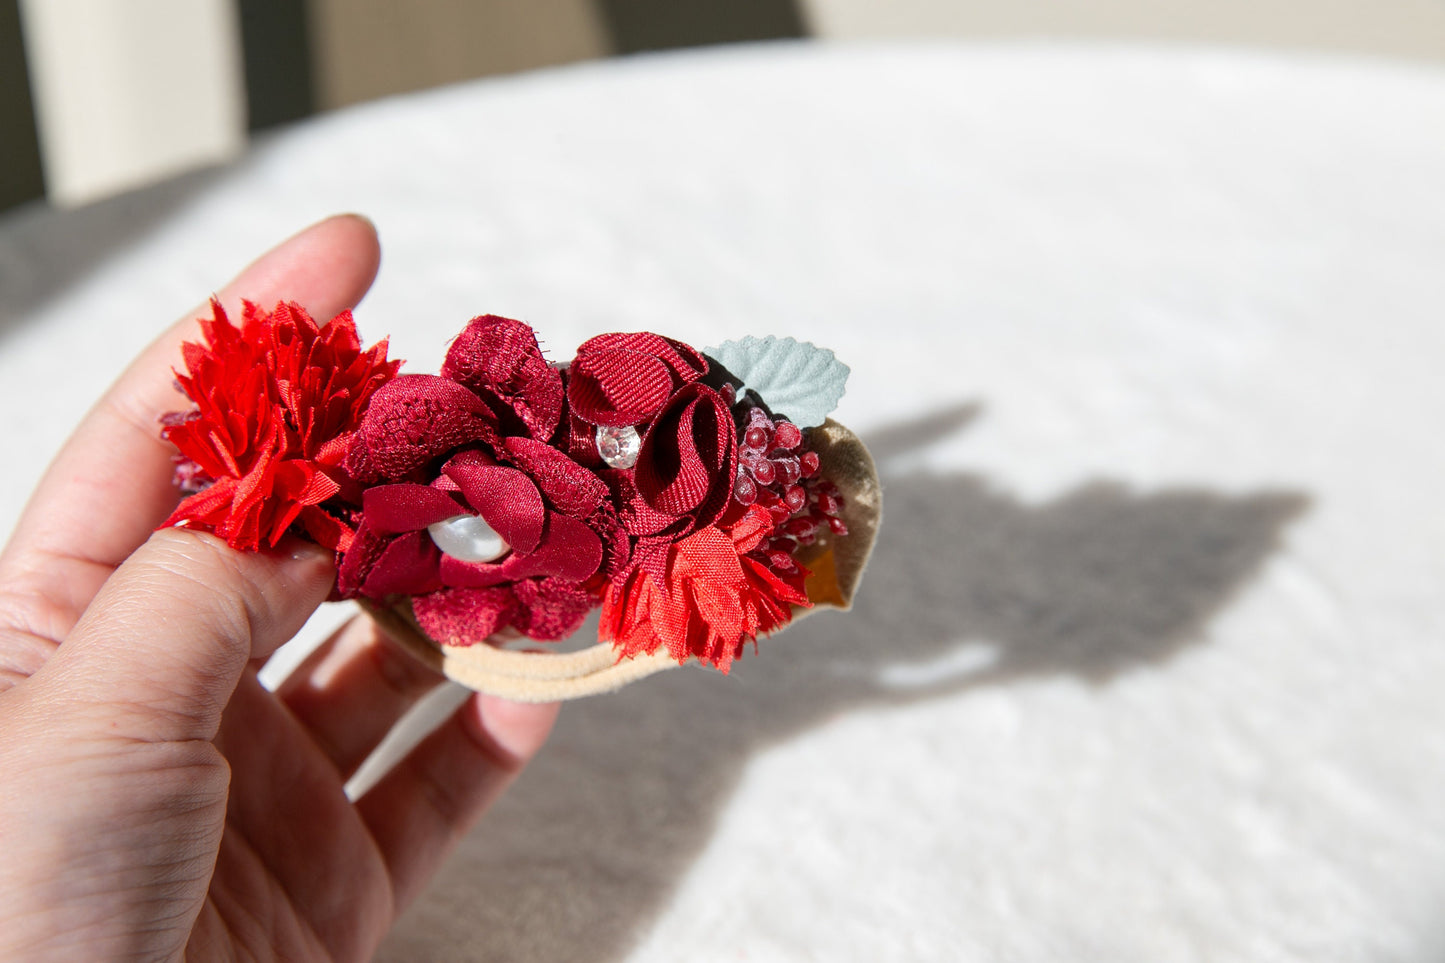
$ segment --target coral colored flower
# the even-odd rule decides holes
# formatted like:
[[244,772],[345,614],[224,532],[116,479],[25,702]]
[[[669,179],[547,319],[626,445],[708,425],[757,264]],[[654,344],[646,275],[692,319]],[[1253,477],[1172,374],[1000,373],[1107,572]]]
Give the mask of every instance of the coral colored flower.
[[664,649],[680,663],[697,657],[726,673],[747,642],[776,630],[792,620],[792,605],[809,606],[803,584],[808,572],[795,564],[787,574],[775,569],[760,548],[775,526],[767,510],[753,505],[726,527],[712,526],[697,531],[668,546],[662,575],[647,566],[634,566],[621,581],[611,584],[602,601],[600,637],[613,643],[623,658]]
[[205,528],[242,551],[275,545],[294,524],[326,548],[345,549],[353,532],[340,515],[320,507],[340,491],[343,474],[339,468],[370,397],[395,373],[401,362],[386,360],[386,340],[363,352],[350,312],[344,312],[320,327],[296,303],[282,303],[269,313],[246,301],[240,328],[232,324],[219,303],[212,300],[212,320],[201,322],[203,342],[183,345],[186,374],[177,373],[178,384],[196,405],[193,411],[167,417],[162,434],[180,450],[176,481],[192,492],[163,524]]
[[[548,443],[561,421],[564,399],[560,373],[546,364],[530,328],[520,322],[489,316],[475,319],[450,348],[443,371],[448,377],[402,376],[375,395],[346,460],[349,473],[366,484],[357,538],[342,561],[338,578],[341,595],[382,600],[394,595],[411,595],[417,620],[433,639],[461,645],[480,643],[500,629],[512,625],[535,639],[552,640],[569,635],[598,601],[598,586],[627,560],[628,543],[602,480]],[[479,518],[485,527],[461,517],[463,532],[495,532],[504,544],[496,558],[470,559],[443,550],[429,527],[462,516]]]

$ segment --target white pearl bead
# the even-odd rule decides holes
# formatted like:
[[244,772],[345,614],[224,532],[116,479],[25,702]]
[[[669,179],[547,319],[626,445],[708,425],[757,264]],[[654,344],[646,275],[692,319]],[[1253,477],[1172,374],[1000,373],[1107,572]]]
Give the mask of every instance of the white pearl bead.
[[511,548],[492,527],[479,515],[460,514],[428,526],[428,533],[439,550],[445,554],[462,561],[487,562],[502,557]]

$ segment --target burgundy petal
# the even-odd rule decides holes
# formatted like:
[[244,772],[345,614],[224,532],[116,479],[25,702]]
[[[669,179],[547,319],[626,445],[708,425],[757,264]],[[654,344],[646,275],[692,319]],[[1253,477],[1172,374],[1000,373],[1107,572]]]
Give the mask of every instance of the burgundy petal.
[[585,518],[593,514],[607,502],[609,495],[608,487],[598,476],[553,447],[527,438],[513,437],[501,440],[502,450],[511,461],[534,479],[548,502],[558,510],[572,516]]
[[451,496],[433,487],[414,483],[375,486],[363,492],[363,514],[368,526],[381,535],[421,530],[432,524],[465,512],[464,508]]
[[572,411],[584,420],[593,424],[617,427],[633,425],[650,419],[665,405],[674,388],[673,372],[662,360],[640,352],[621,350],[610,350],[586,355],[580,354],[569,370],[568,397]]
[[566,416],[567,434],[560,444],[571,459],[590,470],[596,471],[606,467],[597,449],[596,426],[588,423],[580,418],[575,411],[569,411]]
[[367,575],[361,590],[368,598],[379,598],[392,594],[415,595],[440,589],[439,564],[440,553],[424,531],[409,533],[394,539],[381,554]]
[[514,589],[515,596],[522,605],[516,621],[519,628],[532,638],[544,641],[563,639],[576,631],[592,608],[599,604],[599,599],[576,586],[552,579],[540,579],[517,583]]
[[447,586],[471,588],[484,587],[502,584],[514,578],[506,563],[516,556],[510,555],[501,562],[479,562],[462,560],[442,553],[439,568],[442,583]]
[[[678,520],[676,516],[657,511],[650,506],[637,490],[635,476],[631,471],[607,470],[600,474],[609,486],[619,519],[627,532],[635,537],[658,535],[668,529],[677,527]],[[678,531],[684,535],[690,526],[683,526]]]
[[510,587],[442,589],[413,599],[413,611],[421,628],[433,639],[444,644],[459,646],[482,644],[499,629],[513,621],[521,609]]
[[709,371],[707,358],[700,352],[685,343],[650,332],[613,332],[596,336],[581,345],[577,353],[579,358],[592,353],[613,350],[621,350],[651,355],[666,363],[677,379],[679,386],[696,380]]
[[339,564],[337,591],[343,598],[353,598],[360,594],[368,574],[389,543],[389,539],[375,532],[364,520]]
[[526,553],[534,550],[541,537],[546,515],[546,509],[536,484],[523,472],[508,466],[478,463],[474,460],[458,457],[449,462],[442,471],[459,486],[467,501],[516,552]]
[[695,382],[678,392],[644,437],[635,473],[637,490],[650,507],[666,514],[691,516],[697,528],[713,523],[728,504],[736,468],[736,431],[728,406],[715,390]]
[[475,394],[453,381],[429,375],[404,375],[393,379],[374,394],[358,433],[358,441],[366,447],[366,456],[348,460],[348,470],[364,466],[384,479],[398,480],[405,478],[434,459],[460,446],[495,436],[495,416]]
[[525,564],[528,576],[541,575],[554,577],[573,582],[583,581],[591,577],[601,565],[603,552],[601,539],[591,528],[581,521],[559,513],[548,513],[546,534],[535,552],[517,561],[519,569]]
[[536,439],[548,440],[557,427],[564,405],[564,391],[560,373],[548,364],[539,347],[533,330],[525,323],[493,315],[474,318],[453,343],[442,368],[443,377],[454,380],[509,407]]

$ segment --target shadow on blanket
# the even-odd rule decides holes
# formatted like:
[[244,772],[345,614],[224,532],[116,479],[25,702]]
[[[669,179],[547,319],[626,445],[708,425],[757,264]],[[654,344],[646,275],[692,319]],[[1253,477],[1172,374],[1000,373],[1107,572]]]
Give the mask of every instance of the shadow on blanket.
[[903,474],[888,463],[964,426],[978,411],[971,406],[945,411],[868,437],[884,472],[886,521],[854,612],[808,620],[738,664],[730,681],[696,670],[667,673],[610,695],[567,706],[550,747],[471,838],[382,952],[389,959],[609,960],[623,956],[663,906],[704,845],[745,764],[756,752],[849,711],[943,697],[975,687],[1064,672],[1094,683],[1157,663],[1204,639],[1206,626],[1277,547],[1283,528],[1308,505],[1302,495],[1268,492],[1234,496],[1190,488],[1141,493],[1111,482],[1094,482],[1046,504],[1025,504],[973,474]]

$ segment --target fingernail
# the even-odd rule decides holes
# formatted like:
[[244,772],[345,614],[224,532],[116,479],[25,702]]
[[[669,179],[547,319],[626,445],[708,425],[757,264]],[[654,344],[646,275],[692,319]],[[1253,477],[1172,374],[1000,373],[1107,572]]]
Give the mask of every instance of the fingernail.
[[286,568],[291,569],[298,574],[312,575],[312,570],[323,567],[330,570],[335,564],[335,553],[317,544],[295,537],[287,537],[274,549],[274,555]]
[[330,562],[335,554],[330,550],[316,544],[305,542],[298,542],[290,551],[289,556],[292,561],[305,562],[322,560]]
[[374,221],[367,215],[357,212],[347,212],[335,216],[339,218],[348,218],[360,221],[369,227],[374,234],[378,232]]

